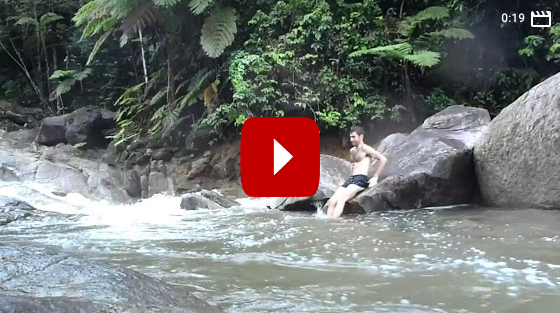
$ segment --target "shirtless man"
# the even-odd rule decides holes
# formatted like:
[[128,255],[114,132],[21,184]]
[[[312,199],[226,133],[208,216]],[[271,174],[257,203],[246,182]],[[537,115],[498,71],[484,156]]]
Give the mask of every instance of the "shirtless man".
[[[340,217],[343,211],[345,203],[353,197],[359,192],[370,186],[377,184],[379,176],[384,169],[388,159],[383,155],[368,145],[363,142],[364,131],[362,127],[355,126],[351,128],[350,139],[353,146],[350,151],[351,171],[352,175],[343,185],[339,187],[325,205],[328,206],[327,216],[334,219]],[[369,182],[367,176],[369,168],[372,163],[372,158],[378,159],[380,163],[376,172]]]

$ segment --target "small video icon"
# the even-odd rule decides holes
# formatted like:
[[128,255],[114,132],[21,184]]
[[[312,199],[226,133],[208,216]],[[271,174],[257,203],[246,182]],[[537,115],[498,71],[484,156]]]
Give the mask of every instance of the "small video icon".
[[[551,11],[531,11],[531,26],[533,27],[544,28],[551,27],[552,21],[552,16]],[[536,22],[540,19],[544,19],[548,22],[545,24],[541,24]]]

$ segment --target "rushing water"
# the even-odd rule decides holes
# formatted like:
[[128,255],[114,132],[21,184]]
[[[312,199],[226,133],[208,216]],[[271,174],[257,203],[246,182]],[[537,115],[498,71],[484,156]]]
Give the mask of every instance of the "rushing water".
[[11,183],[0,186],[0,194],[21,197],[42,210],[42,217],[22,220],[0,228],[0,241],[28,245],[34,244],[55,246],[84,257],[103,260],[128,267],[173,283],[188,285],[198,297],[222,306],[230,312],[557,312],[560,305],[560,213],[553,211],[529,210],[502,210],[462,207],[378,213],[366,216],[347,217],[334,221],[326,219],[322,214],[289,213],[268,210],[260,201],[243,200],[243,206],[229,209],[185,211],[179,208],[180,198],[157,196],[133,205],[115,205],[93,201],[74,195],[61,198],[44,191],[40,193],[26,186]]

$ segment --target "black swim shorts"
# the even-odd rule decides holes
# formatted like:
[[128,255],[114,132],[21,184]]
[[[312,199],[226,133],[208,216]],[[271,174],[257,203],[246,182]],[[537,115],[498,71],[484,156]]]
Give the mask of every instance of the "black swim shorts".
[[368,177],[365,175],[352,175],[342,186],[342,187],[346,187],[351,184],[354,184],[358,186],[363,188],[367,188],[369,185],[368,181]]

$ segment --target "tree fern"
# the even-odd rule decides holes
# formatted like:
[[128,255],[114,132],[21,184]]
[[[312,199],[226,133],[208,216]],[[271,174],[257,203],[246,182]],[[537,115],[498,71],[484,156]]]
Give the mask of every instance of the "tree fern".
[[209,6],[213,3],[213,0],[191,0],[189,4],[189,8],[191,9],[192,13],[196,15],[200,14]]
[[100,7],[100,2],[97,0],[93,0],[95,1],[91,1],[80,7],[78,11],[75,15],[72,20],[74,21],[77,26],[81,26],[89,22],[90,20],[99,18],[93,15],[98,11]]
[[64,78],[71,77],[78,71],[74,70],[57,70],[48,78],[51,80],[58,80]]
[[131,11],[127,15],[123,20],[120,28],[123,32],[125,34],[129,36],[136,32],[140,29],[146,26],[151,25],[163,20],[163,18],[158,8],[150,0],[136,7]]
[[406,42],[396,44],[376,47],[371,49],[367,49],[361,50],[354,52],[349,55],[351,57],[360,56],[366,54],[374,54],[387,56],[400,57],[404,57],[412,52],[412,46]]
[[437,6],[432,6],[425,9],[414,16],[412,17],[412,21],[416,23],[419,22],[430,19],[435,20],[439,20],[450,17],[449,9],[447,7]]
[[153,3],[158,6],[167,7],[171,7],[175,5],[182,0],[153,0]]
[[112,32],[112,30],[109,30],[100,37],[96,42],[90,54],[86,63],[86,66],[90,64],[93,60],[95,56],[99,50],[102,45],[110,35]]
[[420,67],[431,67],[436,65],[440,63],[441,53],[437,52],[425,50],[421,50],[411,54],[404,56],[405,59],[416,65]]
[[41,16],[39,22],[41,26],[45,26],[55,21],[63,19],[63,17],[57,14],[50,12]]
[[87,68],[82,71],[78,72],[74,74],[74,78],[78,81],[81,81],[86,78],[91,74],[92,70],[89,68]]
[[176,100],[179,104],[178,111],[180,111],[186,106],[194,104],[203,90],[214,78],[214,72],[207,69],[203,68],[195,74],[193,78],[186,82],[182,82],[177,89],[177,93],[181,90],[186,83],[188,83],[189,87],[187,92],[184,96],[180,97]]
[[60,82],[54,91],[55,95],[58,97],[59,97],[71,90],[72,88],[76,82],[77,81],[73,78],[69,78]]
[[236,22],[237,17],[233,8],[228,7],[224,8],[216,8],[205,20],[201,32],[201,44],[203,49],[209,57],[215,58],[219,56],[224,52],[225,48],[232,44],[237,31]]
[[463,39],[473,39],[474,35],[469,31],[465,29],[452,27],[451,28],[447,28],[439,31],[432,32],[429,34],[437,36],[441,36],[445,38],[450,38],[462,40]]
[[14,24],[23,26],[30,25],[37,26],[40,24],[34,18],[28,17],[23,17],[21,18]]

